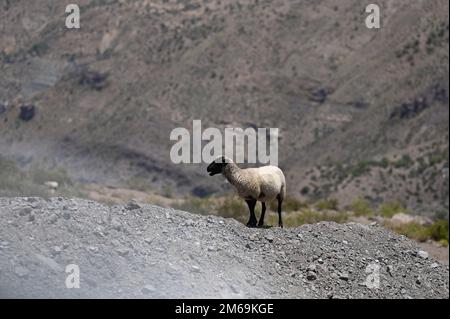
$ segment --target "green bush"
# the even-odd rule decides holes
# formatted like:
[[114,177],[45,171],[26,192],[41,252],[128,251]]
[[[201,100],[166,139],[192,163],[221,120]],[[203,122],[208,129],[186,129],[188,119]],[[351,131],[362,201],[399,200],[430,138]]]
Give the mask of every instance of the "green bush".
[[[34,196],[46,198],[50,196],[81,197],[86,197],[86,195],[81,188],[72,181],[64,169],[58,168],[48,170],[34,164],[29,170],[25,171],[20,170],[14,162],[5,159],[0,156],[0,196],[7,197],[14,197],[19,196],[30,197]],[[51,193],[48,188],[48,187],[43,184],[48,181],[54,181],[58,182],[59,186],[55,193]]]
[[150,191],[152,188],[149,178],[145,178],[137,176],[135,176],[125,181],[124,185],[125,184],[127,188],[134,190],[143,191],[143,192]]
[[434,218],[437,220],[448,220],[449,218],[448,211],[439,211],[434,214]]
[[39,56],[44,54],[48,51],[49,47],[47,43],[43,42],[40,42],[35,44],[30,48],[29,53],[35,54]]
[[28,178],[27,174],[21,171],[14,162],[6,159],[0,156],[0,196],[4,197],[25,196],[34,196],[47,197],[48,195],[47,189],[42,185],[37,185],[32,181]]
[[384,217],[389,218],[399,213],[407,213],[407,211],[400,202],[396,201],[385,203],[379,206],[378,214]]
[[310,188],[307,186],[306,186],[302,188],[301,193],[301,194],[305,196],[309,194],[310,192]]
[[[200,214],[212,214],[220,216],[227,218],[233,218],[242,222],[244,222],[248,217],[248,208],[244,200],[235,196],[229,196],[225,198],[212,198],[214,197],[201,198],[192,196],[187,198],[180,203],[174,204],[173,208]],[[259,211],[259,204],[257,208]]]
[[371,162],[367,161],[362,161],[357,164],[350,169],[350,174],[355,178],[363,175],[369,172],[370,172],[370,168]]
[[395,232],[399,234],[403,235],[407,237],[418,241],[423,242],[429,239],[429,232],[427,227],[415,222],[410,222],[410,223],[398,225],[386,225],[390,228]]
[[439,220],[432,224],[429,228],[429,234],[432,239],[436,241],[446,240],[448,244],[449,238],[449,221],[447,220]]
[[394,165],[397,168],[407,168],[411,167],[414,163],[414,162],[410,156],[408,155],[403,155],[401,159],[395,162]]
[[366,201],[362,199],[356,199],[348,206],[349,210],[353,212],[354,215],[358,217],[362,216],[366,216],[369,217],[374,215],[374,213],[370,206],[370,204]]
[[446,151],[443,152],[430,155],[429,160],[430,167],[444,162],[448,160],[448,152]]
[[[293,197],[286,197],[283,202],[282,207],[283,211],[288,212],[292,212],[299,211],[308,207],[308,204]],[[278,202],[279,201],[276,200],[272,201],[268,204],[268,208],[273,211],[277,211],[278,207]]]
[[390,163],[388,159],[387,158],[383,158],[379,163],[379,166],[385,169],[389,167]]
[[444,246],[448,245],[449,235],[449,222],[446,220],[439,220],[434,223],[430,225],[422,225],[416,222],[412,222],[405,224],[398,225],[390,223],[386,223],[386,226],[391,229],[395,232],[404,235],[409,238],[422,242],[429,240],[433,240],[438,242]]
[[9,175],[16,175],[20,173],[20,172],[16,164],[12,161],[6,159],[0,156],[0,181],[2,177],[3,178],[4,178]]
[[444,247],[448,247],[449,243],[448,240],[442,239],[444,240],[440,240],[439,243],[440,245]]
[[46,169],[36,165],[33,165],[28,172],[28,173],[33,182],[41,185],[49,181],[53,181],[57,182],[61,186],[72,186],[73,184],[72,180],[68,175],[66,171],[62,168]]
[[173,193],[172,188],[170,185],[167,184],[162,187],[162,191],[161,195],[168,198],[172,198],[173,197]]
[[173,205],[173,208],[176,209],[190,212],[200,214],[210,214],[214,213],[215,207],[213,200],[209,198],[188,197],[188,198],[181,202]]
[[233,218],[242,222],[244,222],[248,217],[248,208],[244,200],[239,198],[230,196],[226,198],[223,202],[219,204],[216,210],[218,215],[227,218]]
[[337,199],[333,198],[329,199],[328,199],[320,201],[316,204],[317,209],[322,210],[335,210],[335,211],[339,210],[339,203]]

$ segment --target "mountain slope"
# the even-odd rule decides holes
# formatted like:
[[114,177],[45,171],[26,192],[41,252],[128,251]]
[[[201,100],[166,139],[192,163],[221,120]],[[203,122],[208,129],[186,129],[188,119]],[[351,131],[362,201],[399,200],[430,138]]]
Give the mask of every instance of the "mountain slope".
[[[176,127],[190,128],[194,119],[201,119],[204,127],[280,127],[280,165],[287,173],[290,195],[308,198],[337,197],[344,205],[358,197],[363,197],[375,204],[397,199],[413,210],[424,214],[448,209],[448,182],[441,173],[448,165],[448,1],[379,1],[382,12],[382,29],[369,31],[364,25],[366,1],[334,1],[242,0],[235,2],[197,0],[181,1],[114,1],[87,0],[79,2],[82,10],[82,28],[78,31],[64,29],[64,0],[56,4],[47,0],[28,2],[20,0],[4,4],[0,7],[1,49],[0,70],[0,151],[26,165],[35,160],[66,167],[72,176],[82,181],[116,184],[135,176],[147,179],[156,188],[170,187],[179,194],[203,194],[230,190],[205,176],[205,165],[174,165],[169,161],[170,133]],[[29,121],[21,109],[33,106],[35,114]],[[400,162],[406,154],[411,161]]]

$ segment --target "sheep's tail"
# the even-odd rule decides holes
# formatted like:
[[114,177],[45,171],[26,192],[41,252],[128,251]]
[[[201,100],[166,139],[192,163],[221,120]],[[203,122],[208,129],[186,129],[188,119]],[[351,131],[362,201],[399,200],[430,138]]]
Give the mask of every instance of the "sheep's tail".
[[280,195],[280,199],[283,200],[285,199],[286,195],[286,191],[285,182],[281,187]]
[[280,193],[281,200],[285,199],[286,195],[286,180],[284,175],[282,171],[280,169],[282,179],[282,183]]

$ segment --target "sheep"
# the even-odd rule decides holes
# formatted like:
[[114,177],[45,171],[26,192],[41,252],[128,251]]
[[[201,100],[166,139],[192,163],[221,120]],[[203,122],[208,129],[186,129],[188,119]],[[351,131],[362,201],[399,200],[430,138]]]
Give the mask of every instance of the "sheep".
[[[282,215],[282,204],[286,194],[286,183],[284,174],[277,166],[265,166],[257,168],[253,168],[241,169],[230,159],[224,156],[220,156],[215,160],[206,169],[210,176],[221,174],[237,189],[238,195],[246,201],[250,212],[250,216],[247,227],[263,227],[266,208],[266,202],[272,201],[277,199],[278,203],[278,214],[279,218],[278,223],[279,227],[283,228]],[[258,200],[262,203],[262,210],[259,222],[258,223],[255,214],[255,207]]]

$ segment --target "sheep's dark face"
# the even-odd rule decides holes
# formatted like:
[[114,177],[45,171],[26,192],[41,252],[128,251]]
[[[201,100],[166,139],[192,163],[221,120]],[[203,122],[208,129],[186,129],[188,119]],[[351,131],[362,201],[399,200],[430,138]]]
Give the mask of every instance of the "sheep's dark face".
[[210,176],[212,176],[223,173],[224,170],[228,163],[224,157],[221,157],[212,162],[207,168],[207,172],[208,172]]

